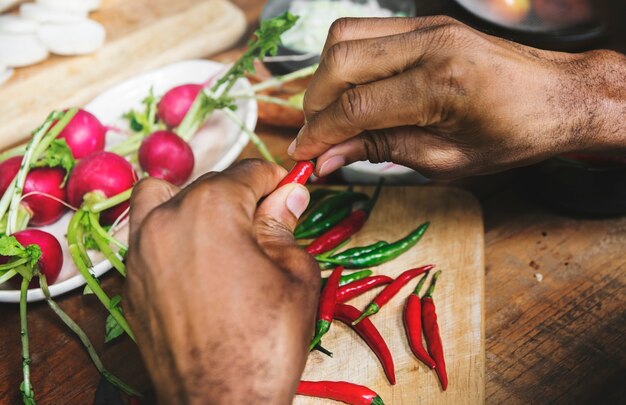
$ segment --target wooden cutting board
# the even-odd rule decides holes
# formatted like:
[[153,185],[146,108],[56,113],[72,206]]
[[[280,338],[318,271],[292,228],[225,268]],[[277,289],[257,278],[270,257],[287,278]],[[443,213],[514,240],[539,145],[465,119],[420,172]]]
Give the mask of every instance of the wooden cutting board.
[[[338,322],[333,323],[330,332],[323,338],[323,346],[335,354],[330,358],[318,352],[311,353],[303,376],[305,380],[347,381],[368,386],[376,391],[387,404],[484,404],[485,375],[484,370],[484,251],[482,214],[479,204],[469,193],[457,189],[437,187],[385,187],[378,203],[365,227],[352,240],[351,245],[366,245],[379,240],[394,241],[404,236],[424,221],[429,220],[432,225],[417,246],[394,261],[372,269],[375,273],[396,277],[405,270],[427,264],[434,264],[443,271],[438,281],[434,296],[438,314],[449,378],[448,391],[441,391],[436,375],[414,357],[408,345],[402,319],[402,314],[406,299],[415,287],[417,280],[411,282],[377,314],[371,318],[385,339],[394,357],[397,383],[394,387],[388,383],[378,359],[360,338],[346,326]],[[349,303],[362,310],[383,287],[354,300]],[[295,404],[325,404],[329,401],[297,396]],[[355,187],[356,191],[373,192],[372,187]]]
[[108,35],[105,46],[93,55],[78,57],[52,56],[44,62],[30,67],[17,69],[13,78],[0,87],[0,150],[24,140],[36,126],[42,122],[51,110],[84,105],[106,88],[135,74],[173,62],[185,59],[206,57],[228,48],[235,44],[245,31],[246,23],[243,12],[227,0],[104,0],[101,9],[90,16],[105,26]]

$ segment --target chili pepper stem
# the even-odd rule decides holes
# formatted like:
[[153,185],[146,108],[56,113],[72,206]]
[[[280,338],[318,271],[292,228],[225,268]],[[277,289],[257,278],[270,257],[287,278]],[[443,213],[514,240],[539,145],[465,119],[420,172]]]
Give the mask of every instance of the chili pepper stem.
[[370,405],[384,405],[384,403],[381,397],[380,396],[376,396],[372,401]]
[[377,202],[378,201],[381,190],[384,183],[384,178],[381,178],[378,183],[374,192],[374,193],[368,202],[364,209],[368,214],[369,215],[372,211]]
[[435,288],[437,280],[441,273],[441,270],[438,270],[433,276],[429,288],[423,297],[424,298],[431,298]]
[[314,350],[316,350],[332,358],[333,357],[333,353],[323,347],[320,342],[320,344],[317,344],[314,348]]
[[352,322],[352,325],[356,325],[364,319],[379,312],[380,308],[377,304],[373,303],[369,305],[366,309],[356,320]]
[[414,294],[419,296],[419,293],[425,282],[427,278],[430,271],[427,271],[421,278],[418,283],[413,293]]
[[321,341],[322,337],[327,333],[330,328],[330,322],[325,320],[318,320],[316,327],[316,334],[311,343],[309,347],[309,351],[313,350]]

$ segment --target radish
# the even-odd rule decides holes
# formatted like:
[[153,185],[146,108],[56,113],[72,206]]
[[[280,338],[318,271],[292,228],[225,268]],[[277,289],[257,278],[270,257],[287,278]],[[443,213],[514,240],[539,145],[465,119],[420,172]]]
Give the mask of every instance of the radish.
[[200,91],[204,88],[199,84],[185,84],[171,89],[164,95],[158,105],[157,117],[162,121],[170,128],[174,128],[180,125]]
[[58,138],[66,141],[75,159],[80,159],[93,153],[103,151],[105,146],[106,134],[107,130],[94,115],[84,110],[80,109],[64,129],[59,133]]
[[[64,214],[66,208],[63,203],[66,199],[66,192],[62,186],[65,175],[65,170],[58,168],[39,168],[31,169],[26,178],[22,195],[26,196],[22,201],[22,205],[26,208],[30,215],[30,219],[29,224],[33,226],[43,226],[51,224],[55,222]],[[4,193],[13,179],[17,174],[22,161],[22,156],[16,156],[5,161],[0,164],[0,195]]]
[[[61,246],[57,239],[49,233],[36,229],[29,229],[17,232],[12,235],[23,247],[33,245],[37,245],[41,250],[41,256],[38,262],[39,271],[46,276],[48,283],[53,284],[57,279],[63,266],[63,254]],[[30,284],[30,288],[38,287],[39,283],[37,278],[33,278]],[[10,258],[5,256],[0,256],[0,264],[7,263]]]
[[173,132],[165,131],[157,131],[152,134],[143,140],[138,152],[139,160],[142,169],[152,177],[162,179],[179,186],[185,183],[189,178],[193,170],[195,162],[193,153],[189,145],[180,137]]
[[[130,163],[120,156],[110,152],[99,152],[90,155],[79,161],[72,172],[67,184],[68,201],[72,206],[80,207],[86,194],[95,193],[107,198],[121,193],[131,188],[137,180],[137,176]],[[104,224],[111,224],[127,210],[129,203],[125,202],[102,212],[101,219]]]

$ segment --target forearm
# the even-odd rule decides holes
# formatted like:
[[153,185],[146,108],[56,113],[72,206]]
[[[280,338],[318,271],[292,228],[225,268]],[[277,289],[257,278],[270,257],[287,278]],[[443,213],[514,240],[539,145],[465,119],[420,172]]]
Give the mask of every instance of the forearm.
[[587,152],[609,152],[626,153],[626,56],[612,51],[601,50],[582,54],[573,84],[578,90],[573,89],[572,95],[571,114],[572,120],[570,128],[574,142],[573,146],[576,151]]

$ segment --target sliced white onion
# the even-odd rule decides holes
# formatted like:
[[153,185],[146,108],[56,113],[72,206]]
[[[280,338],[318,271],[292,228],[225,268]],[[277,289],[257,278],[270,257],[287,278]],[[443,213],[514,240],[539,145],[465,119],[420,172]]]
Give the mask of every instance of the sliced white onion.
[[80,55],[89,54],[94,52],[103,46],[106,36],[105,28],[100,24],[92,20],[88,19],[66,24],[44,24],[39,28],[38,33],[39,39],[50,52],[59,55]]
[[36,2],[42,6],[52,9],[56,10],[72,12],[87,12],[97,10],[101,4],[101,0],[36,0]]
[[10,79],[13,74],[14,70],[12,69],[0,66],[0,85],[1,85]]
[[48,57],[48,50],[42,45],[34,34],[0,34],[0,63],[4,64],[10,67],[22,67],[38,63],[44,60]]
[[74,12],[56,10],[33,3],[25,3],[20,6],[20,15],[24,18],[29,19],[43,23],[65,23],[79,21],[87,18],[88,13],[86,10],[81,12],[72,11]]
[[31,34],[36,33],[39,23],[35,21],[23,18],[19,16],[15,15],[0,15],[0,33],[17,34]]

